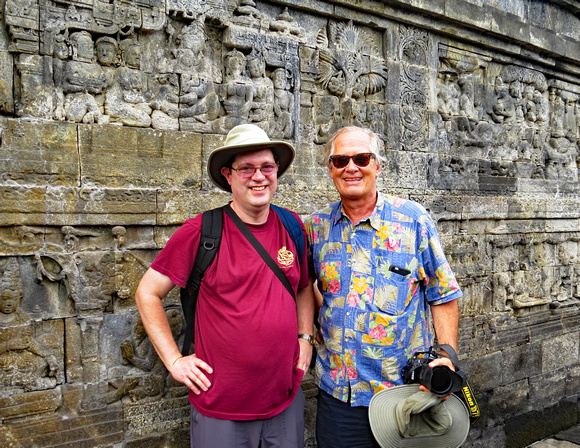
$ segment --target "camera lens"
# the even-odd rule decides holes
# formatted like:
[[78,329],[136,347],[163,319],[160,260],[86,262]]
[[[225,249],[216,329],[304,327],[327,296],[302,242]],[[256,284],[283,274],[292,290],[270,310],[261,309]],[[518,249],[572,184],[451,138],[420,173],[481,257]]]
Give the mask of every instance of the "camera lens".
[[444,366],[437,366],[432,369],[431,384],[431,390],[434,394],[439,395],[446,395],[451,392],[451,388],[453,384],[453,380],[451,371],[448,367]]
[[432,368],[428,366],[423,366],[420,373],[419,382],[434,394],[440,397],[444,397],[453,391],[454,382],[453,375],[454,373],[446,366],[436,366]]

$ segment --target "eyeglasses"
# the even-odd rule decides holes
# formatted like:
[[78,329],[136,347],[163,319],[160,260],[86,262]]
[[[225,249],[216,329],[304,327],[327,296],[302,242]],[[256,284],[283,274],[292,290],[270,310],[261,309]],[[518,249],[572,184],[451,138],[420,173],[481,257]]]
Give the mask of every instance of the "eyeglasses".
[[349,163],[352,158],[356,166],[361,167],[366,167],[370,162],[371,158],[375,158],[375,155],[372,153],[360,153],[352,156],[344,155],[332,155],[329,159],[337,169],[341,169],[346,167]]
[[261,167],[244,166],[236,169],[237,168],[230,167],[231,170],[237,171],[239,176],[245,178],[251,178],[255,173],[258,169],[265,176],[269,176],[274,174],[278,172],[279,166],[277,162],[273,164],[266,164]]

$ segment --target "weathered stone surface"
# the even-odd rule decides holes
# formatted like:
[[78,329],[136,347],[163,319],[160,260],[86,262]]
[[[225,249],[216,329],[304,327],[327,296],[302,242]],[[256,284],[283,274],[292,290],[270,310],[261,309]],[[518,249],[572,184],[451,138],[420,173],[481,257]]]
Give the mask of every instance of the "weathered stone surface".
[[16,184],[29,186],[63,185],[70,186],[79,185],[79,161],[76,132],[76,126],[68,123],[48,122],[30,122],[12,119],[8,120],[7,127],[2,133],[2,143],[0,147],[1,177],[6,184]]
[[201,171],[200,157],[201,151],[201,135],[184,132],[179,133],[124,127],[90,125],[86,126],[79,126],[80,160],[83,184],[119,188],[138,188],[142,191],[172,186],[187,187],[199,187]]
[[[256,123],[273,139],[289,140],[297,148],[294,163],[280,181],[273,201],[304,216],[339,198],[322,159],[323,145],[336,129],[351,124],[368,127],[382,138],[384,159],[378,184],[382,192],[419,201],[436,220],[443,248],[465,294],[460,303],[460,358],[482,408],[482,418],[473,428],[465,446],[523,446],[578,420],[580,295],[580,8],[577,1],[396,0],[387,2],[359,0],[208,1],[194,0],[79,2],[48,0],[0,0],[0,276],[7,305],[0,312],[0,438],[11,446],[52,446],[62,442],[77,446],[177,447],[187,444],[189,406],[183,388],[165,372],[143,332],[133,297],[141,276],[180,224],[209,208],[225,204],[231,196],[215,188],[206,171],[207,159],[236,123]],[[306,446],[315,446],[315,385],[307,375]],[[164,300],[176,340],[183,334],[177,289]]]

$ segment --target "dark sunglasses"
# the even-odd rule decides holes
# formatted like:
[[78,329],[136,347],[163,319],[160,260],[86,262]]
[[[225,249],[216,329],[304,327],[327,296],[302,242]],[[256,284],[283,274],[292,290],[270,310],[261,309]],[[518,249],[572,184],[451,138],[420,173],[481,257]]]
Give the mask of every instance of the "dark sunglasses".
[[361,167],[365,167],[370,164],[371,158],[375,158],[375,155],[372,153],[360,153],[352,156],[344,155],[336,155],[330,156],[330,160],[337,169],[341,169],[346,167],[349,163],[352,158],[356,166]]

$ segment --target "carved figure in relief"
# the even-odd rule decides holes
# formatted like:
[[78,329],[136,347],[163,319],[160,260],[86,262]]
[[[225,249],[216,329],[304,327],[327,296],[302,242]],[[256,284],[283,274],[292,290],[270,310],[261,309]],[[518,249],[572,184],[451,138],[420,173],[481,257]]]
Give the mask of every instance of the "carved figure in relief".
[[272,136],[276,138],[292,138],[293,134],[293,122],[292,115],[294,107],[294,96],[290,90],[289,75],[288,71],[284,68],[277,68],[272,73],[272,77],[274,88],[274,107],[275,123]]
[[494,307],[496,311],[505,311],[512,303],[514,290],[510,276],[510,274],[506,272],[502,272],[494,275],[492,280],[493,284],[493,295]]
[[155,87],[154,99],[149,103],[153,110],[151,114],[152,127],[155,129],[168,129],[179,130],[179,124],[178,118],[179,114],[179,98],[178,94],[179,88],[176,75],[158,75],[154,77],[153,84]]
[[536,89],[534,92],[534,102],[536,106],[536,124],[541,128],[545,128],[549,124],[550,116],[550,104],[548,98],[546,98],[542,91]]
[[111,301],[111,296],[116,290],[115,257],[109,252],[82,252],[73,254],[35,254],[37,269],[37,280],[41,281],[45,278],[53,282],[62,282],[66,288],[68,297],[73,301],[76,308],[81,311],[94,310],[103,310]]
[[561,178],[576,181],[578,180],[578,175],[576,162],[576,158],[578,154],[578,150],[577,146],[564,137],[553,137],[548,140],[549,145],[546,145],[546,178],[555,179]]
[[247,58],[247,68],[253,85],[252,104],[249,113],[249,121],[255,123],[267,132],[269,131],[270,123],[273,117],[273,112],[275,107],[274,100],[274,85],[271,79],[266,76],[266,64],[262,53],[254,49]]
[[[206,38],[203,20],[199,19],[194,21],[190,24],[183,27],[180,31],[175,34],[175,46],[172,51],[172,53],[175,59],[174,72],[179,73],[193,73],[201,75],[204,70],[204,59],[203,50],[206,42]],[[174,29],[170,27],[170,32]]]
[[[108,117],[103,116],[101,107],[98,103],[96,97],[103,93],[110,82],[100,65],[95,63],[96,57],[92,36],[86,30],[72,34],[68,40],[70,44],[70,51],[67,44],[67,39],[65,35],[57,36],[54,51],[53,66],[54,72],[56,104],[54,115],[56,119],[64,119],[77,123],[106,123]],[[69,53],[73,60],[67,60]]]
[[437,84],[437,110],[441,117],[443,121],[448,121],[451,117],[449,103],[449,90],[447,82],[441,82]]
[[104,66],[112,66],[117,65],[119,61],[118,48],[117,41],[109,36],[105,36],[100,38],[96,40],[96,53],[97,59],[100,64]]
[[105,110],[112,122],[119,122],[129,126],[144,127],[149,127],[151,124],[151,115],[152,109],[148,103],[151,98],[146,77],[144,74],[139,71],[140,63],[140,50],[137,41],[133,39],[125,39],[120,43],[121,57],[123,65],[116,70],[116,80],[107,92],[105,102]]
[[180,116],[184,118],[192,117],[199,122],[204,124],[212,121],[218,118],[220,111],[220,105],[213,81],[202,79],[196,76],[188,74],[182,74],[180,83],[181,89],[181,93],[179,98],[180,106]]
[[495,86],[496,100],[491,111],[487,111],[495,123],[501,123],[514,121],[516,112],[515,109],[515,102],[509,91],[509,86],[504,83],[502,77],[497,77],[495,81]]
[[354,26],[352,21],[347,24],[339,24],[330,31],[333,38],[329,39],[325,28],[321,29],[317,36],[317,44],[319,48],[319,74],[318,79],[324,88],[328,88],[333,94],[347,98],[351,98],[356,85],[364,80],[366,86],[365,95],[376,93],[385,87],[387,78],[387,70],[384,60],[377,56],[378,52],[371,37],[365,31]]
[[523,115],[526,121],[534,123],[537,121],[537,108],[535,100],[535,90],[534,85],[528,84],[524,86],[523,93],[522,103]]
[[70,50],[64,35],[56,35],[53,50],[53,75],[55,87],[54,100],[55,105],[54,114],[54,118],[61,121],[66,119],[66,115],[64,107],[64,96],[63,85],[64,68],[70,54]]
[[21,388],[25,390],[39,390],[52,388],[56,387],[59,367],[55,355],[33,338],[30,317],[20,308],[23,293],[23,289],[20,277],[18,263],[13,259],[6,264],[1,280],[0,288],[0,384],[7,388]]
[[230,128],[247,121],[249,111],[253,103],[253,90],[252,86],[247,80],[242,77],[244,70],[245,58],[244,54],[235,49],[226,54],[224,63],[225,69],[225,82],[220,87],[220,94],[227,121],[226,128]]
[[476,111],[475,104],[474,87],[473,80],[468,77],[460,77],[458,81],[461,91],[459,100],[459,104],[460,114],[467,117],[471,119],[476,119],[478,115]]
[[367,108],[367,119],[368,127],[376,133],[382,136],[385,132],[385,128],[386,114],[384,110],[384,106],[381,104],[373,102],[369,102]]
[[316,133],[314,137],[314,142],[317,144],[324,144],[333,133],[337,130],[340,125],[337,121],[337,114],[339,106],[339,101],[337,97],[325,95],[321,97],[315,97],[314,102],[315,117]]
[[120,347],[122,357],[124,363],[135,367],[148,375],[142,375],[142,373],[130,373],[130,375],[139,375],[138,380],[130,382],[133,386],[131,389],[125,388],[125,391],[134,401],[147,397],[159,395],[163,390],[165,371],[163,364],[157,355],[140,318],[135,323],[132,333],[132,337],[123,341]]

